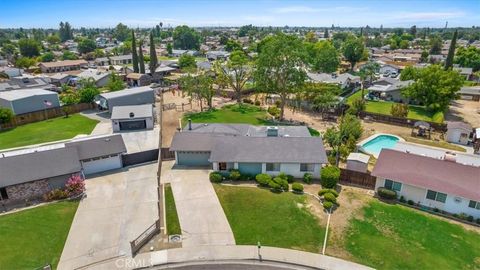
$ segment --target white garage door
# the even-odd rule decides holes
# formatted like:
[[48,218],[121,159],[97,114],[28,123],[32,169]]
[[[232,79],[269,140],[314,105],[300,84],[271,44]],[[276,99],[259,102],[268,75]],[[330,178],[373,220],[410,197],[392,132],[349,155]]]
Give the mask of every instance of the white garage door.
[[82,162],[84,173],[86,175],[115,169],[120,168],[122,167],[121,156],[119,155],[115,155],[117,156],[103,158],[94,160],[91,160],[86,162]]

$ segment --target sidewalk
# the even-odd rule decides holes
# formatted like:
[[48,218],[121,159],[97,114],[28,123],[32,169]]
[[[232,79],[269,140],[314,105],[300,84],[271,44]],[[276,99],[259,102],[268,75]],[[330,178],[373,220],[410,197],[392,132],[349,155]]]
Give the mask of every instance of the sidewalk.
[[[136,265],[142,265],[145,267],[156,265],[163,265],[175,263],[197,262],[201,262],[229,260],[240,260],[259,261],[258,246],[199,246],[197,247],[190,247],[166,250],[148,253],[144,253],[140,254],[134,258]],[[261,257],[263,262],[275,262],[314,268],[333,270],[342,270],[346,269],[353,270],[367,270],[372,268],[355,263],[332,257],[319,254],[288,249],[269,247],[261,247],[260,251]]]

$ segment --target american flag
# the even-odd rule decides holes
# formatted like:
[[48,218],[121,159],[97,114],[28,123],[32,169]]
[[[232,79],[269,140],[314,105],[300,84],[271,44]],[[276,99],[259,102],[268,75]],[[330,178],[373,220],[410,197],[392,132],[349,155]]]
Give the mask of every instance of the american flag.
[[50,101],[46,100],[44,100],[44,105],[46,105],[48,107],[52,106],[52,103]]

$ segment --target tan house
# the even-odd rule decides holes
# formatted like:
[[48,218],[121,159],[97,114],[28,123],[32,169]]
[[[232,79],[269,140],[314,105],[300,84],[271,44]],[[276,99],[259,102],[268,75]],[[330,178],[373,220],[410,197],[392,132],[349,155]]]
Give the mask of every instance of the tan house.
[[86,67],[88,64],[88,62],[82,59],[80,60],[68,60],[52,62],[43,62],[38,65],[43,73],[56,73],[74,70],[79,70],[83,67]]

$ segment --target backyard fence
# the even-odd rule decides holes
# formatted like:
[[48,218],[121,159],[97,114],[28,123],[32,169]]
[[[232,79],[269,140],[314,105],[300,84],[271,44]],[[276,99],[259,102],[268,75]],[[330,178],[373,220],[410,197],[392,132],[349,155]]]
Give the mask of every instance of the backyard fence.
[[157,220],[151,225],[134,240],[130,242],[131,249],[132,255],[135,255],[152,237],[160,232],[160,220]]
[[174,151],[170,151],[169,148],[161,148],[161,159],[162,161],[169,160],[175,160],[175,153]]
[[70,114],[77,113],[85,110],[94,109],[96,105],[93,103],[82,103],[78,104],[66,105],[60,107],[50,108],[43,110],[31,112],[23,114],[19,114],[14,116],[10,123],[1,124],[2,129],[14,128],[14,127],[30,123],[37,122],[66,115],[67,113]]
[[[365,117],[366,118],[375,122],[404,126],[409,127],[413,127],[414,125],[418,120],[403,118],[387,115],[379,114],[368,112],[362,111],[359,116],[366,121]],[[438,132],[446,132],[446,125],[442,123],[423,121],[429,123],[430,125],[433,129],[434,130]]]
[[340,178],[339,182],[343,184],[352,185],[366,188],[370,189],[374,189],[375,188],[376,178],[369,173],[365,173],[346,169],[341,168]]

